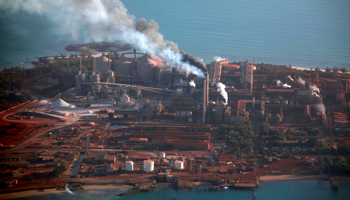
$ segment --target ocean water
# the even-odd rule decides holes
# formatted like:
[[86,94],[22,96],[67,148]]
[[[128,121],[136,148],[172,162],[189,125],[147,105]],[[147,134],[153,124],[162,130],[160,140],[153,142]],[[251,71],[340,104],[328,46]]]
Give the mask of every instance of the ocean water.
[[[252,63],[254,58],[256,63],[267,63],[288,65],[313,68],[318,67],[322,68],[331,67],[345,68],[350,72],[350,11],[350,1],[346,0],[331,1],[327,0],[263,0],[214,0],[161,0],[134,0],[130,1],[121,0],[130,13],[138,19],[142,17],[148,20],[154,19],[160,26],[160,32],[164,35],[165,39],[173,41],[178,44],[180,49],[202,59],[207,63],[211,62],[214,56],[220,56],[233,61],[242,61],[247,60]],[[36,57],[55,55],[64,51],[64,46],[72,40],[49,21],[43,17],[35,14],[2,12],[0,16],[0,69],[6,67],[17,65],[21,66],[26,64],[27,59],[32,60]]]
[[[25,198],[28,199],[50,199],[55,200],[74,199],[101,200],[138,200],[142,199],[147,200],[171,200],[173,195],[176,195],[176,200],[194,200],[192,199],[209,200],[217,199],[226,200],[239,200],[246,199],[269,200],[309,200],[313,199],[322,200],[342,200],[349,199],[350,193],[350,184],[340,184],[339,191],[331,191],[329,182],[325,181],[308,180],[289,180],[287,181],[273,181],[263,182],[261,186],[255,190],[234,190],[212,191],[198,191],[194,190],[185,192],[183,191],[179,192],[170,188],[162,189],[152,192],[135,194],[135,195],[123,197],[118,197],[119,191],[109,190],[99,190],[87,192],[74,192],[74,194],[62,193]],[[252,197],[253,192],[257,193],[257,198]]]

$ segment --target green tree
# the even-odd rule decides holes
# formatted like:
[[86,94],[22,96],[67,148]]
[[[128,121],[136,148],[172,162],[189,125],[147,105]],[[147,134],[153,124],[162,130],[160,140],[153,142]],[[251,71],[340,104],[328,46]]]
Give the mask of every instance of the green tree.
[[269,134],[270,126],[271,125],[267,122],[263,122],[260,126],[260,133],[264,135],[265,135]]
[[65,165],[63,164],[56,166],[54,170],[53,171],[53,176],[55,177],[59,177],[59,175],[61,175],[66,169]]

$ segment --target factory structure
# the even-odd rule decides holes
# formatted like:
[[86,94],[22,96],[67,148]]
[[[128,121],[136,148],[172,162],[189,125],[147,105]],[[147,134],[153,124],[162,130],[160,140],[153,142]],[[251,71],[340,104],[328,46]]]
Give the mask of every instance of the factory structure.
[[[12,121],[19,120],[39,125],[46,132],[35,137],[29,135],[31,142],[23,143],[23,154],[1,155],[0,162],[14,165],[18,171],[11,171],[13,178],[6,183],[12,187],[18,181],[28,183],[26,175],[22,179],[17,179],[24,167],[30,169],[36,178],[43,178],[39,170],[52,170],[63,163],[68,169],[61,175],[67,180],[74,178],[81,180],[88,177],[111,176],[133,181],[135,175],[139,177],[153,176],[152,182],[178,182],[177,179],[210,180],[225,188],[229,186],[236,188],[254,189],[256,177],[272,170],[302,170],[309,169],[314,170],[314,160],[291,156],[290,152],[296,152],[300,155],[307,155],[312,149],[304,146],[312,138],[323,144],[322,151],[333,151],[334,145],[348,145],[350,129],[350,75],[346,73],[324,72],[317,70],[297,70],[287,66],[275,66],[242,62],[231,62],[227,60],[216,60],[204,66],[202,71],[191,71],[189,63],[182,65],[171,63],[149,53],[140,53],[135,49],[131,52],[83,56],[79,58],[80,69],[75,78],[76,87],[60,93],[50,100],[42,101],[31,105],[39,105],[22,111],[4,111],[13,113],[6,118]],[[24,126],[11,126],[8,133],[25,131]],[[1,148],[15,148],[11,143],[2,143]],[[285,156],[273,158],[266,150]],[[267,133],[261,130],[266,123],[269,127]],[[145,191],[146,186],[139,186],[140,190]],[[12,141],[16,141],[26,137],[17,137]],[[260,148],[263,142],[267,144],[264,148]],[[37,149],[50,149],[38,152]]]
[[[98,97],[105,96],[112,97],[114,102],[128,102],[141,99],[144,93],[152,93],[156,95],[166,93],[177,99],[185,98],[189,97],[197,106],[191,109],[178,107],[174,112],[188,112],[195,113],[190,117],[190,121],[203,123],[212,122],[211,118],[216,119],[213,121],[221,121],[230,118],[231,112],[230,106],[226,107],[232,100],[239,99],[252,100],[253,78],[253,70],[255,66],[247,61],[236,64],[231,63],[227,60],[215,61],[206,66],[209,70],[200,77],[196,71],[190,71],[190,64],[184,64],[181,65],[167,62],[160,58],[152,54],[138,52],[136,48],[131,52],[126,52],[121,54],[107,55],[102,54],[93,57],[92,61],[83,67],[83,59],[88,59],[80,57],[80,69],[79,73],[76,77],[76,96]],[[215,117],[210,116],[214,113]]]
[[[310,119],[319,118],[325,126],[329,124],[323,104],[323,98],[320,92],[336,92],[335,96],[339,105],[345,105],[345,98],[348,91],[348,82],[340,80],[330,80],[319,76],[316,70],[312,73],[304,73],[299,71],[281,70],[276,72],[271,80],[253,64],[247,61],[230,63],[229,60],[218,60],[206,65],[207,69],[200,77],[196,71],[190,71],[190,65],[186,64],[181,65],[168,62],[150,53],[142,53],[134,49],[134,51],[120,54],[95,56],[87,66],[82,65],[84,58],[80,60],[81,65],[79,73],[76,77],[76,95],[100,98],[104,96],[111,97],[116,105],[135,105],[143,99],[166,97],[172,99],[171,108],[162,109],[165,105],[159,102],[154,106],[156,115],[160,119],[163,113],[167,113],[166,118],[192,123],[206,123],[217,124],[224,123],[249,122],[252,118],[258,118],[273,124],[280,124],[285,120],[291,110],[300,110],[299,114],[306,114]],[[120,111],[115,111],[111,116],[117,116]],[[183,103],[188,102],[191,106]],[[143,102],[141,107],[145,105]]]

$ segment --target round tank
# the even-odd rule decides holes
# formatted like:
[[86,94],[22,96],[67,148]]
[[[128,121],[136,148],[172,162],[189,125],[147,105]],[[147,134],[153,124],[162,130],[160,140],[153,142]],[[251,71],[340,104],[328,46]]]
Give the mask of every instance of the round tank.
[[150,160],[145,160],[144,163],[144,171],[146,172],[150,172],[154,171],[154,161]]
[[103,54],[94,56],[96,59],[95,58],[96,62],[96,71],[99,72],[104,73],[108,72],[108,58],[104,56],[102,55]]
[[175,160],[175,169],[179,169],[180,170],[184,169],[184,162],[182,161],[177,160],[176,162]]
[[115,69],[117,75],[127,75],[132,76],[133,65],[131,60],[126,58],[122,58],[115,61],[115,63],[116,68],[115,66],[116,71]]
[[134,164],[133,161],[126,161],[125,170],[128,171],[133,171]]
[[147,54],[139,58],[137,65],[137,72],[140,77],[144,79],[156,80],[156,76],[157,62],[154,61],[149,58],[149,54]]
[[165,152],[161,152],[159,155],[160,158],[165,158],[166,155]]

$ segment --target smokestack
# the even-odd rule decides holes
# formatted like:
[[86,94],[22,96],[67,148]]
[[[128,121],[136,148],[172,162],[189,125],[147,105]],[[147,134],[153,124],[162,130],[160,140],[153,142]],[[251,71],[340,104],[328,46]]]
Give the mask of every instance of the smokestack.
[[80,69],[79,74],[82,74],[82,55],[80,58]]
[[255,97],[253,97],[252,106],[253,110],[255,106]]
[[135,46],[134,51],[134,62],[137,62],[137,48]]
[[108,55],[108,71],[109,73],[111,69],[110,68],[110,52]]
[[93,74],[96,74],[96,58],[94,56],[94,69]]
[[203,111],[202,122],[203,124],[206,123],[206,110],[209,98],[209,78],[208,73],[204,73],[205,77],[203,83]]

